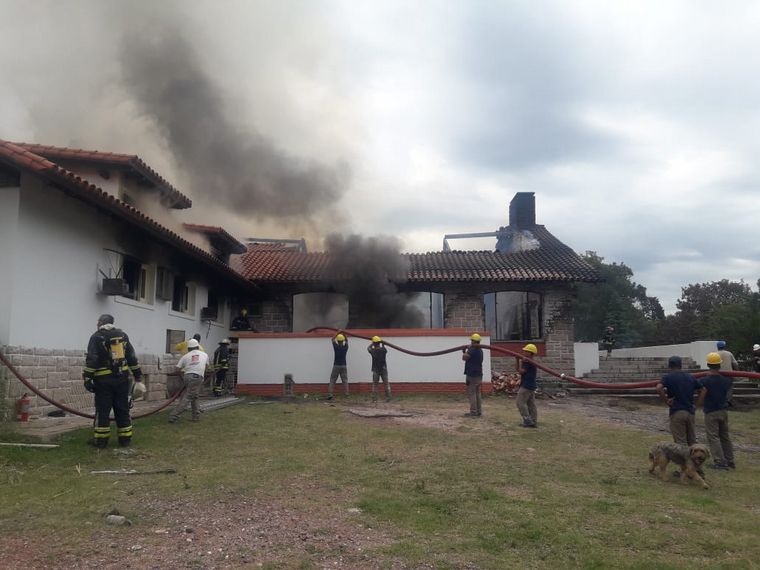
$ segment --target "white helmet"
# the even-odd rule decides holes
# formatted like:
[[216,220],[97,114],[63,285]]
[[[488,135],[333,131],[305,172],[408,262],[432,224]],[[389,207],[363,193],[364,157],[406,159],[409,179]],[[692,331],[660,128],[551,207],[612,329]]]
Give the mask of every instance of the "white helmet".
[[760,351],[760,344],[754,344],[752,349],[754,350],[752,351]]
[[218,343],[220,344],[230,344],[230,340],[227,338],[225,338]]
[[200,344],[197,340],[193,338],[187,341],[187,347],[188,349],[195,348],[199,348]]
[[133,384],[132,391],[132,398],[136,400],[143,397],[147,390],[146,385],[142,381],[138,381]]

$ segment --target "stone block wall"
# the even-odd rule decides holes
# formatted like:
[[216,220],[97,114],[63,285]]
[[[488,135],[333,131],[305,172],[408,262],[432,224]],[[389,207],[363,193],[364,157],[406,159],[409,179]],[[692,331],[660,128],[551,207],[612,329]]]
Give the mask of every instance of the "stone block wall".
[[[13,367],[39,390],[52,399],[75,409],[91,413],[94,405],[93,395],[84,389],[82,375],[85,358],[84,351],[14,346],[5,346],[0,348]],[[15,406],[17,401],[25,392],[29,395],[31,402],[30,417],[39,417],[58,408],[37,396],[21,383],[9,369],[0,364],[0,422],[15,418]],[[174,372],[177,357],[172,355],[138,355],[139,360],[148,392],[144,399],[159,401],[166,398],[167,372]]]
[[462,328],[466,330],[474,332],[483,331],[485,326],[485,307],[482,293],[475,293],[458,292],[445,294],[444,303],[444,328]]
[[[543,299],[544,329],[546,356],[539,358],[542,364],[565,373],[574,374],[575,367],[574,348],[574,323],[572,309],[573,294],[570,290],[557,289],[546,292]],[[538,377],[553,378],[540,370]]]
[[284,297],[282,298],[275,298],[266,300],[262,302],[262,310],[260,316],[249,316],[249,320],[253,328],[260,332],[290,332],[292,329],[292,297]]

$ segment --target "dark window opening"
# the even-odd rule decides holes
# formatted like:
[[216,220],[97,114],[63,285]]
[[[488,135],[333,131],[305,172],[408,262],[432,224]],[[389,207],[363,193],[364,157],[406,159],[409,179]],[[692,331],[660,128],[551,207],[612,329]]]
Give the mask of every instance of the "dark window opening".
[[490,331],[493,340],[510,341],[536,340],[542,338],[542,298],[540,294],[520,291],[501,291],[484,295],[486,318],[486,327]]
[[190,293],[189,286],[185,279],[181,277],[175,276],[173,285],[172,304],[172,310],[179,312],[188,312],[190,307]]

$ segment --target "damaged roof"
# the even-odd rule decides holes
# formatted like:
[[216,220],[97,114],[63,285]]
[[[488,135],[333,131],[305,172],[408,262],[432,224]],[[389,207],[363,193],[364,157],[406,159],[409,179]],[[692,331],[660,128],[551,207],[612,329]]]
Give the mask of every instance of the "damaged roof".
[[171,201],[173,207],[178,209],[191,208],[192,200],[180,192],[171,184],[143,161],[139,156],[133,155],[53,146],[28,143],[12,143],[39,156],[56,162],[88,164],[107,166],[116,166],[128,170],[141,179],[160,189]]
[[[414,254],[400,254],[410,263],[406,278],[406,283],[477,282],[599,282],[601,278],[598,272],[570,248],[562,243],[542,226],[536,225],[530,232],[539,246],[534,249],[516,253],[503,253],[487,251],[467,251],[433,252]],[[248,251],[236,260],[237,271],[255,283],[311,283],[336,281],[349,277],[333,274],[331,267],[331,255],[324,252],[306,253],[294,251],[286,248],[255,244],[248,247]]]
[[198,260],[218,275],[251,292],[256,290],[256,286],[229,266],[136,208],[120,200],[97,186],[43,157],[20,145],[0,139],[0,161],[17,168],[31,172],[41,177],[54,187],[59,189],[68,195],[88,203],[126,222],[137,226],[167,244]]
[[183,223],[183,227],[189,231],[204,234],[211,238],[215,238],[225,245],[230,252],[236,254],[241,254],[247,252],[247,247],[222,228],[218,226],[213,226],[187,223]]

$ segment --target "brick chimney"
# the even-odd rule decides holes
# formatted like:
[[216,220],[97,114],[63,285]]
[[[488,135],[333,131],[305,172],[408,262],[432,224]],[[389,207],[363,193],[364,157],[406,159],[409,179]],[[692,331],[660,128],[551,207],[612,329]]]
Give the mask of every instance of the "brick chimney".
[[535,192],[517,192],[510,203],[509,212],[509,226],[514,229],[530,229],[536,225],[535,206]]

